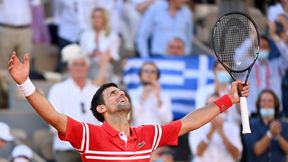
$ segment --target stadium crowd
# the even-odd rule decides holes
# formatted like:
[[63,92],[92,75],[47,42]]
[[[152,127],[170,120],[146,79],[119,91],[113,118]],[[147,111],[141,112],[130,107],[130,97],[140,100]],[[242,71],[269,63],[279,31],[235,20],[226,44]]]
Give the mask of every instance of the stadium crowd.
[[[179,146],[175,147],[165,146],[154,151],[151,156],[151,162],[191,161],[196,162],[277,162],[288,162],[288,0],[232,0],[47,0],[0,0],[0,162],[10,161],[15,162],[43,161],[58,162],[81,162],[80,154],[68,143],[61,141],[53,128],[44,123],[44,128],[28,128],[35,125],[35,120],[20,117],[30,112],[34,115],[29,109],[25,109],[24,97],[15,90],[7,71],[7,65],[11,54],[14,50],[22,60],[24,53],[29,53],[32,64],[30,78],[41,83],[43,93],[58,111],[77,120],[98,125],[103,124],[93,117],[90,107],[91,100],[98,87],[107,82],[114,82],[118,84],[129,94],[132,105],[131,124],[136,127],[143,124],[165,124],[179,118],[178,109],[174,106],[179,102],[188,102],[179,99],[175,101],[175,94],[194,98],[189,110],[200,108],[222,96],[229,91],[232,80],[229,74],[221,64],[217,62],[211,49],[211,31],[218,18],[223,14],[234,11],[240,11],[252,17],[257,24],[260,36],[260,49],[258,58],[251,72],[249,80],[250,88],[250,94],[247,100],[250,116],[251,134],[241,134],[241,113],[238,104],[197,130],[193,131],[179,139]],[[170,83],[177,83],[182,81],[164,74],[163,66],[178,68],[171,59],[184,62],[188,59],[201,60],[200,56],[214,59],[212,65],[208,65],[199,63],[198,70],[208,69],[207,73],[200,74],[197,78],[201,75],[211,75],[213,81],[207,81],[203,84],[196,83],[195,92],[186,94],[170,87]],[[127,82],[129,72],[134,70],[134,77]],[[188,80],[184,85],[194,85],[193,80]],[[18,118],[12,116],[20,113]],[[183,72],[183,76],[190,75]]]

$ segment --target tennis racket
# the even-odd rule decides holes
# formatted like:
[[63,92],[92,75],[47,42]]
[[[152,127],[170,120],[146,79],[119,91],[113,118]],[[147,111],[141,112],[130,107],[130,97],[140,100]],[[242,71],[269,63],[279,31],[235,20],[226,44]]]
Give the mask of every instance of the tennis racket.
[[[218,60],[221,63],[231,76],[233,80],[240,80],[246,84],[251,70],[254,64],[258,57],[259,49],[259,34],[255,22],[248,16],[242,13],[238,12],[231,12],[226,14],[219,18],[215,25],[213,29],[212,38],[213,49]],[[246,97],[241,96],[240,91],[240,87],[238,87],[238,90],[240,98],[240,105],[242,124],[242,134],[251,133],[249,122],[249,114],[248,110]]]

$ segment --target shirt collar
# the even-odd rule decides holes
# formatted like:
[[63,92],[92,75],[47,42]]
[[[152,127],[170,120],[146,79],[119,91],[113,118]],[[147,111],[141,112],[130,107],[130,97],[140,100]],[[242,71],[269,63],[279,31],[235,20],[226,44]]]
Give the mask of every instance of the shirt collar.
[[[120,132],[120,131],[115,130],[114,128],[110,126],[107,122],[104,121],[102,125],[102,128],[113,137],[119,136]],[[137,138],[135,130],[130,127],[131,136],[127,138],[129,139],[128,140],[132,139]]]

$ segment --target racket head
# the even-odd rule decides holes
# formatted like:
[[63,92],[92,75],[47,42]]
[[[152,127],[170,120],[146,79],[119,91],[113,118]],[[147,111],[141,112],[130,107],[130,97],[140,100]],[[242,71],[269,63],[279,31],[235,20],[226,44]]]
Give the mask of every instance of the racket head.
[[234,80],[241,80],[246,83],[251,69],[258,57],[259,51],[259,47],[260,39],[258,30],[256,24],[253,19],[243,13],[239,12],[230,12],[220,17],[214,26],[212,36],[212,41],[213,49],[218,60],[224,67],[229,73]]

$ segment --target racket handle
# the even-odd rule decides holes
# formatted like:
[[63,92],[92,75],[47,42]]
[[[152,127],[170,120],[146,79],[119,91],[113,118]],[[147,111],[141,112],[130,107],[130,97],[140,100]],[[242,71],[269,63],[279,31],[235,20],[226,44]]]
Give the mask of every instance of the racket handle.
[[242,134],[252,133],[251,132],[249,121],[249,116],[247,104],[247,100],[246,97],[240,97],[240,108],[241,112],[242,126],[243,126],[242,130]]

